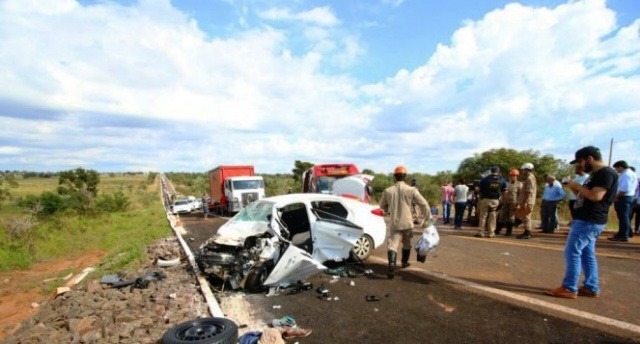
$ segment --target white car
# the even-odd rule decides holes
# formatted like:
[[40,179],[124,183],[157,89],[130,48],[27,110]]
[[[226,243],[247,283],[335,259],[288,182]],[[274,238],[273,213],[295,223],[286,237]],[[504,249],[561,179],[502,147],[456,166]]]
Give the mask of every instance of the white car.
[[[360,259],[367,259],[372,251],[384,243],[386,228],[380,208],[355,200],[332,195],[320,194],[288,194],[255,201],[243,209],[230,220],[219,228],[215,236],[201,246],[198,256],[200,266],[206,272],[231,281],[233,287],[267,285],[283,285],[303,279],[325,268],[322,263],[331,260],[338,261],[348,259],[353,251]],[[284,259],[290,263],[279,264]]]
[[262,199],[247,211],[243,211],[239,213],[218,229],[217,233],[214,239],[215,243],[237,246],[242,245],[246,237],[266,232],[268,223],[266,215],[255,219],[255,211],[259,209],[262,214],[271,214],[275,211],[279,211],[281,220],[286,226],[291,235],[289,239],[295,242],[301,240],[300,236],[296,237],[296,234],[310,235],[318,219],[312,210],[317,209],[349,221],[363,228],[362,235],[358,238],[354,247],[354,253],[362,260],[367,259],[373,250],[383,244],[386,236],[386,227],[380,208],[359,201],[337,196],[322,194],[288,194]]
[[192,210],[192,205],[190,201],[186,199],[180,199],[175,201],[171,207],[171,213],[174,214],[190,213]]

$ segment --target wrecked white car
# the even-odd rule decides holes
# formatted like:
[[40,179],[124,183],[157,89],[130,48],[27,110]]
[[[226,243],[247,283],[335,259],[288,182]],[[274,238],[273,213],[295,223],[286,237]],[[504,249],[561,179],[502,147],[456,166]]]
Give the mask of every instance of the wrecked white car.
[[327,268],[322,263],[328,261],[341,261],[351,258],[367,258],[372,250],[384,243],[386,229],[382,214],[378,207],[337,196],[318,194],[291,194],[267,198],[252,203],[237,214],[219,229],[215,236],[202,245],[196,256],[199,266],[205,273],[229,282],[233,289],[243,288],[249,291],[260,291],[269,286],[286,286],[305,279]]

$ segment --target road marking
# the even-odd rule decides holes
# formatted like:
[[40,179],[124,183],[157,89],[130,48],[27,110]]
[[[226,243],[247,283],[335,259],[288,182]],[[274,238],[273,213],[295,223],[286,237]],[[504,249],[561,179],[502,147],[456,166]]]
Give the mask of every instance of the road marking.
[[[413,267],[402,269],[408,271],[418,272],[434,278],[462,285],[474,289],[480,290],[492,294],[497,295],[524,303],[541,307],[561,313],[586,320],[595,322],[631,332],[640,335],[640,326],[614,319],[583,311],[564,306],[511,292],[483,285],[477,283],[435,272]],[[382,258],[372,256],[368,259],[387,265],[388,261]]]

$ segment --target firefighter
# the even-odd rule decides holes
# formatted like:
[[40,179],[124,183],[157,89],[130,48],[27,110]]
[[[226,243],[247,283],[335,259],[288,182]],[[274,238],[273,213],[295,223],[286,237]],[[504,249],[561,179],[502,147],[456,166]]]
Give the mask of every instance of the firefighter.
[[515,216],[515,211],[518,201],[519,194],[522,188],[522,182],[518,181],[519,170],[513,168],[509,173],[509,183],[507,187],[507,190],[500,202],[500,211],[497,228],[495,232],[496,236],[500,234],[502,228],[506,226],[506,236],[511,236],[514,224]]

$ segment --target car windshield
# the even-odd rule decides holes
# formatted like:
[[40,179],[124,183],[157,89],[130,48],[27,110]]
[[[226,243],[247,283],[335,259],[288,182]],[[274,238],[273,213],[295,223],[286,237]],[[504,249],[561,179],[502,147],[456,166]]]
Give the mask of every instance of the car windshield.
[[263,180],[235,180],[237,181],[233,181],[233,189],[237,190],[248,189],[254,189],[263,188],[264,184]]
[[176,205],[184,205],[189,204],[189,201],[187,200],[178,200],[180,201],[176,201],[175,204]]
[[258,201],[250,204],[241,210],[233,219],[235,221],[252,221],[267,222],[269,221],[268,216],[271,215],[274,207],[274,203],[270,202],[262,201]]
[[337,178],[333,177],[322,176],[317,179],[317,191],[320,193],[331,193],[333,184]]

